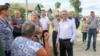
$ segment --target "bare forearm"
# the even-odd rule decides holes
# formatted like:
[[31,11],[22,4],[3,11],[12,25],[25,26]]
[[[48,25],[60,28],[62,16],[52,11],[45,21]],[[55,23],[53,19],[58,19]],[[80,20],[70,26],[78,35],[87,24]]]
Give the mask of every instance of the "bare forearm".
[[45,41],[45,49],[48,55],[49,56],[51,56],[50,46],[48,41]]

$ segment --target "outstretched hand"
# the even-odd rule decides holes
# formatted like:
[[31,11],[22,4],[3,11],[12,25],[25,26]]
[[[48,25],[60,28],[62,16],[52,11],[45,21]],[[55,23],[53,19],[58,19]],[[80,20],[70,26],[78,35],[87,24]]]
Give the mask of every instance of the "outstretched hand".
[[46,32],[44,35],[46,42],[49,38],[49,33]]

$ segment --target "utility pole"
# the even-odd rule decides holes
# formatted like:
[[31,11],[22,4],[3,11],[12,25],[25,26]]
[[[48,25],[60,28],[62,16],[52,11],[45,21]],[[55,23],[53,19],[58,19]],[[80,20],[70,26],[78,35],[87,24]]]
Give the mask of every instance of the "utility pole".
[[26,0],[26,20],[28,20],[28,0]]

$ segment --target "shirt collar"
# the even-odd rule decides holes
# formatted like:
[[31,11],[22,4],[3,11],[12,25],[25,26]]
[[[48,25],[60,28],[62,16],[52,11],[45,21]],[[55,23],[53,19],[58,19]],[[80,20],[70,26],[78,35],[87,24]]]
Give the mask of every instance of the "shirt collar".
[[39,17],[44,18],[48,17],[47,16],[43,17],[42,15]]
[[62,20],[62,22],[68,22],[69,21],[68,17],[66,20]]

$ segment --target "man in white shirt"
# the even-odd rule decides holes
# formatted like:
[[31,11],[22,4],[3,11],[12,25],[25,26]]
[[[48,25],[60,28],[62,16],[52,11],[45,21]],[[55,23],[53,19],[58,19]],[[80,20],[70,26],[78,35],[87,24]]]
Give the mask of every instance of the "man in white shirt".
[[[43,30],[43,37],[42,35],[44,41],[44,39],[44,34],[49,31],[49,21],[50,23],[48,16],[47,18],[46,11],[45,10],[41,10],[41,15],[40,22],[42,26]],[[45,46],[45,42],[44,42],[44,46]]]
[[[70,56],[73,56],[73,45],[72,44],[75,38],[76,34],[76,29],[75,22],[69,19],[68,18],[67,12],[68,11],[64,10],[62,12],[62,21],[60,21],[58,29],[58,33],[56,43],[56,47],[58,47],[58,42],[60,46],[60,56],[68,56],[66,55]],[[67,55],[66,53],[67,50]]]

